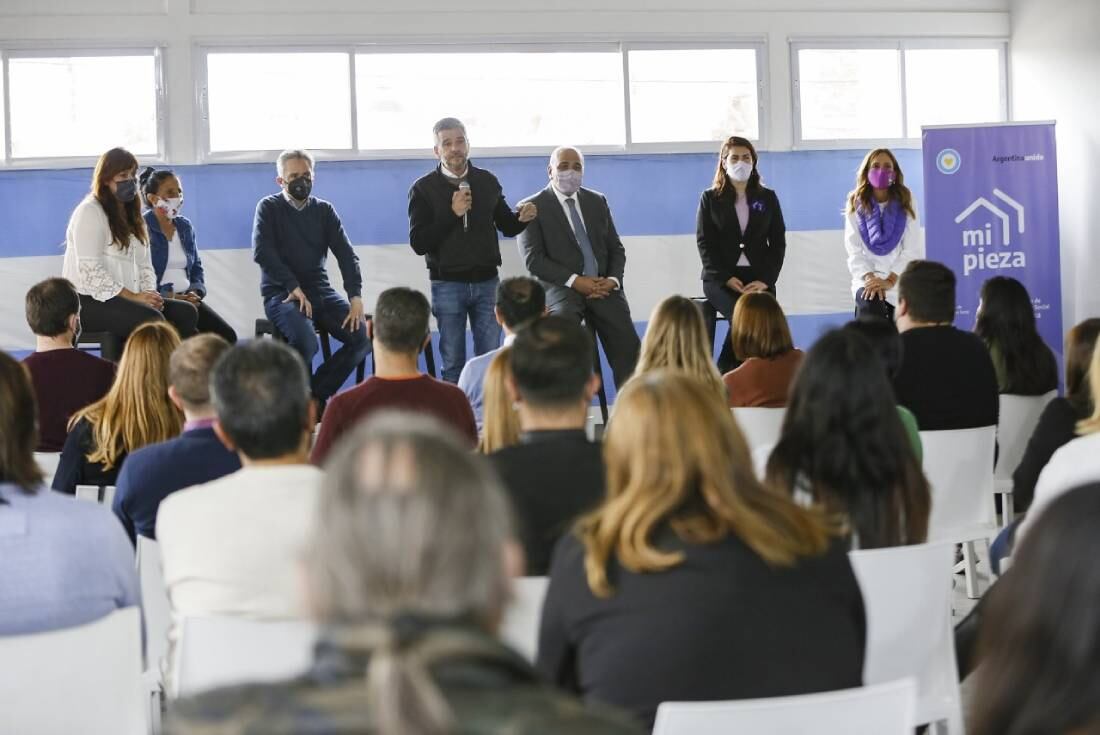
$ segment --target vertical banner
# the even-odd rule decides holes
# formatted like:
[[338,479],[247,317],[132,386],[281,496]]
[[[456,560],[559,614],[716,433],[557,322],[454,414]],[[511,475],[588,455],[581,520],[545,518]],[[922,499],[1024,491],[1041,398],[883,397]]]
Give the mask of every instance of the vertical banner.
[[1040,334],[1062,363],[1062,332],[1057,168],[1054,126],[1053,122],[964,126],[923,127],[926,257],[947,264],[958,278],[956,327],[973,329],[982,283],[993,276],[1009,276],[1023,283],[1031,297]]

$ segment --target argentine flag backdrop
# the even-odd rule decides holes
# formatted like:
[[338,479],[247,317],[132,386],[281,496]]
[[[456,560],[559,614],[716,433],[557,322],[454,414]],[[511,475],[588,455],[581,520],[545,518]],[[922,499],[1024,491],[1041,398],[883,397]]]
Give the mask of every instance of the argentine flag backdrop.
[[[652,307],[669,294],[701,296],[700,263],[695,243],[695,216],[700,194],[712,181],[718,157],[714,154],[596,155],[587,156],[584,185],[605,193],[627,252],[625,288],[638,331],[643,332]],[[865,150],[761,152],[759,166],[765,185],[777,191],[787,226],[787,258],[777,286],[778,298],[789,317],[796,345],[806,349],[823,330],[851,318],[852,306],[843,237],[843,203]],[[209,302],[244,338],[252,335],[254,320],[263,315],[259,291],[259,269],[251,260],[251,225],[257,200],[276,190],[274,164],[210,164],[175,167],[185,193],[184,215],[193,222],[205,268]],[[33,348],[34,340],[24,320],[23,295],[33,283],[61,272],[65,228],[71,211],[89,189],[90,169],[0,171],[0,284],[0,348],[19,355]],[[425,263],[408,246],[407,193],[413,181],[433,166],[431,159],[318,162],[314,194],[334,204],[359,255],[364,279],[364,300],[369,312],[379,292],[392,285],[407,285],[429,292]],[[470,159],[498,175],[511,205],[547,185],[545,157],[478,158],[474,148]],[[920,150],[897,150],[899,162],[918,203],[924,202]],[[515,241],[502,238],[503,276],[521,274],[525,271]],[[342,287],[334,259],[330,259],[330,276],[338,291]]]

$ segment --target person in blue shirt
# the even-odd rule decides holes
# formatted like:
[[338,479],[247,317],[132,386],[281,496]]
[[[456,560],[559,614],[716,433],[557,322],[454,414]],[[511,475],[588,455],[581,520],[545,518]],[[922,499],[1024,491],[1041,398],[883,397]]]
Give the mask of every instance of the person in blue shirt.
[[24,366],[0,350],[0,581],[0,635],[21,635],[81,625],[99,619],[120,608],[140,605],[140,589],[135,568],[133,551],[116,519],[103,507],[49,490],[33,453],[37,443],[36,406],[30,378]]
[[207,292],[204,269],[198,251],[194,229],[191,221],[179,214],[183,204],[183,190],[178,176],[171,170],[146,167],[140,175],[139,180],[146,209],[143,216],[148,230],[152,262],[157,282],[157,290],[163,298],[186,301],[197,308],[197,332],[214,332],[232,344],[238,338],[232,327],[205,302]]
[[[310,367],[319,348],[315,328],[321,328],[343,345],[331,358],[318,367],[311,380],[313,396],[323,403],[338,391],[350,374],[371,350],[361,295],[362,281],[358,260],[338,215],[330,202],[311,196],[314,179],[314,159],[307,150],[286,150],[278,156],[276,181],[282,192],[264,198],[257,204],[253,230],[253,258],[262,270],[261,289],[265,313],[275,328],[303,358]],[[336,257],[348,300],[341,297],[330,285],[326,269],[327,256],[330,251]]]

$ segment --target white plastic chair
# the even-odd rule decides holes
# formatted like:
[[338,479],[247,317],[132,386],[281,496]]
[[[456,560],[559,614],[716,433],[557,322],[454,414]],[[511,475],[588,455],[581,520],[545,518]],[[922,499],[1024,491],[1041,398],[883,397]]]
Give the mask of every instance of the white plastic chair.
[[978,590],[974,541],[982,541],[987,559],[990,541],[997,533],[993,493],[993,469],[996,426],[969,429],[920,432],[923,449],[923,468],[931,487],[932,503],[928,537],[930,541],[950,541],[963,544],[967,595],[972,599],[979,597]]
[[751,453],[762,446],[773,446],[779,441],[781,428],[786,412],[786,408],[741,407],[731,408],[732,413],[744,436]]
[[1006,394],[1000,394],[999,419],[997,430],[997,459],[994,471],[994,493],[1002,495],[1002,528],[1008,526],[1014,519],[1012,475],[1021,462],[1028,442],[1034,432],[1041,414],[1051,400],[1058,395],[1056,390],[1039,396],[1026,396]]
[[112,506],[114,497],[116,490],[116,486],[77,485],[75,489],[75,495],[77,499],[102,504],[109,508]]
[[548,585],[548,577],[524,577],[513,580],[513,598],[505,612],[498,637],[532,663],[535,660],[542,609]]
[[51,632],[0,638],[0,731],[22,735],[54,735],[60,733],[79,733],[83,735],[146,735],[148,727],[142,694],[140,611],[136,606],[115,611],[92,623]]
[[155,540],[139,535],[137,539],[137,567],[141,590],[146,636],[146,666],[147,672],[154,674],[156,679],[160,679],[161,663],[167,653],[168,645],[168,633],[171,621],[170,605],[164,580],[159,546]]
[[171,697],[190,696],[209,689],[245,683],[283,681],[303,673],[310,665],[318,632],[317,624],[309,621],[260,621],[225,616],[221,617],[183,617],[180,638],[176,643],[174,672],[171,678]]
[[849,556],[863,595],[867,620],[867,646],[863,676],[865,685],[885,683],[903,678],[913,678],[917,685],[916,718],[914,725],[946,722],[949,735],[961,735],[963,731],[961,700],[951,620],[951,571],[953,564],[954,544],[947,542],[851,552]]
[[50,452],[34,452],[35,460],[45,476],[45,481],[46,485],[50,485],[55,475],[60,459],[60,453]]
[[714,702],[668,702],[659,705],[652,735],[811,735],[912,735],[916,687],[912,680],[902,680],[890,683],[825,693],[749,700]]

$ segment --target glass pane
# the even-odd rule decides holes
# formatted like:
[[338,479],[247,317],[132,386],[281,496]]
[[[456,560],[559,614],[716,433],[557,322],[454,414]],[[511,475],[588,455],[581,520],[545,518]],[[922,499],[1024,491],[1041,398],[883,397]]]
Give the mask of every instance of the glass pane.
[[798,52],[802,138],[806,140],[861,139],[903,138],[901,107],[899,52],[894,49],[803,49]]
[[909,138],[920,138],[922,125],[999,122],[1004,120],[1001,93],[1002,73],[1000,55],[998,49],[914,49],[906,51],[907,131]]
[[155,155],[157,151],[156,70],[154,56],[150,55],[37,58],[9,58],[9,69],[12,158],[41,157],[96,156],[113,147],[122,146],[137,155]]
[[759,137],[756,53],[754,49],[715,49],[711,50],[641,50],[629,52],[632,141],[644,142],[719,141],[735,134],[755,140]]
[[207,57],[207,74],[209,121],[209,143],[211,152],[225,151],[280,150],[287,148],[348,149],[352,148],[350,71],[348,53],[321,53],[269,52],[265,53],[210,53]]
[[421,149],[432,147],[432,125],[442,117],[457,117],[465,123],[473,147],[621,144],[625,143],[621,56],[615,52],[475,53],[363,53],[356,56],[359,144],[362,149]]

